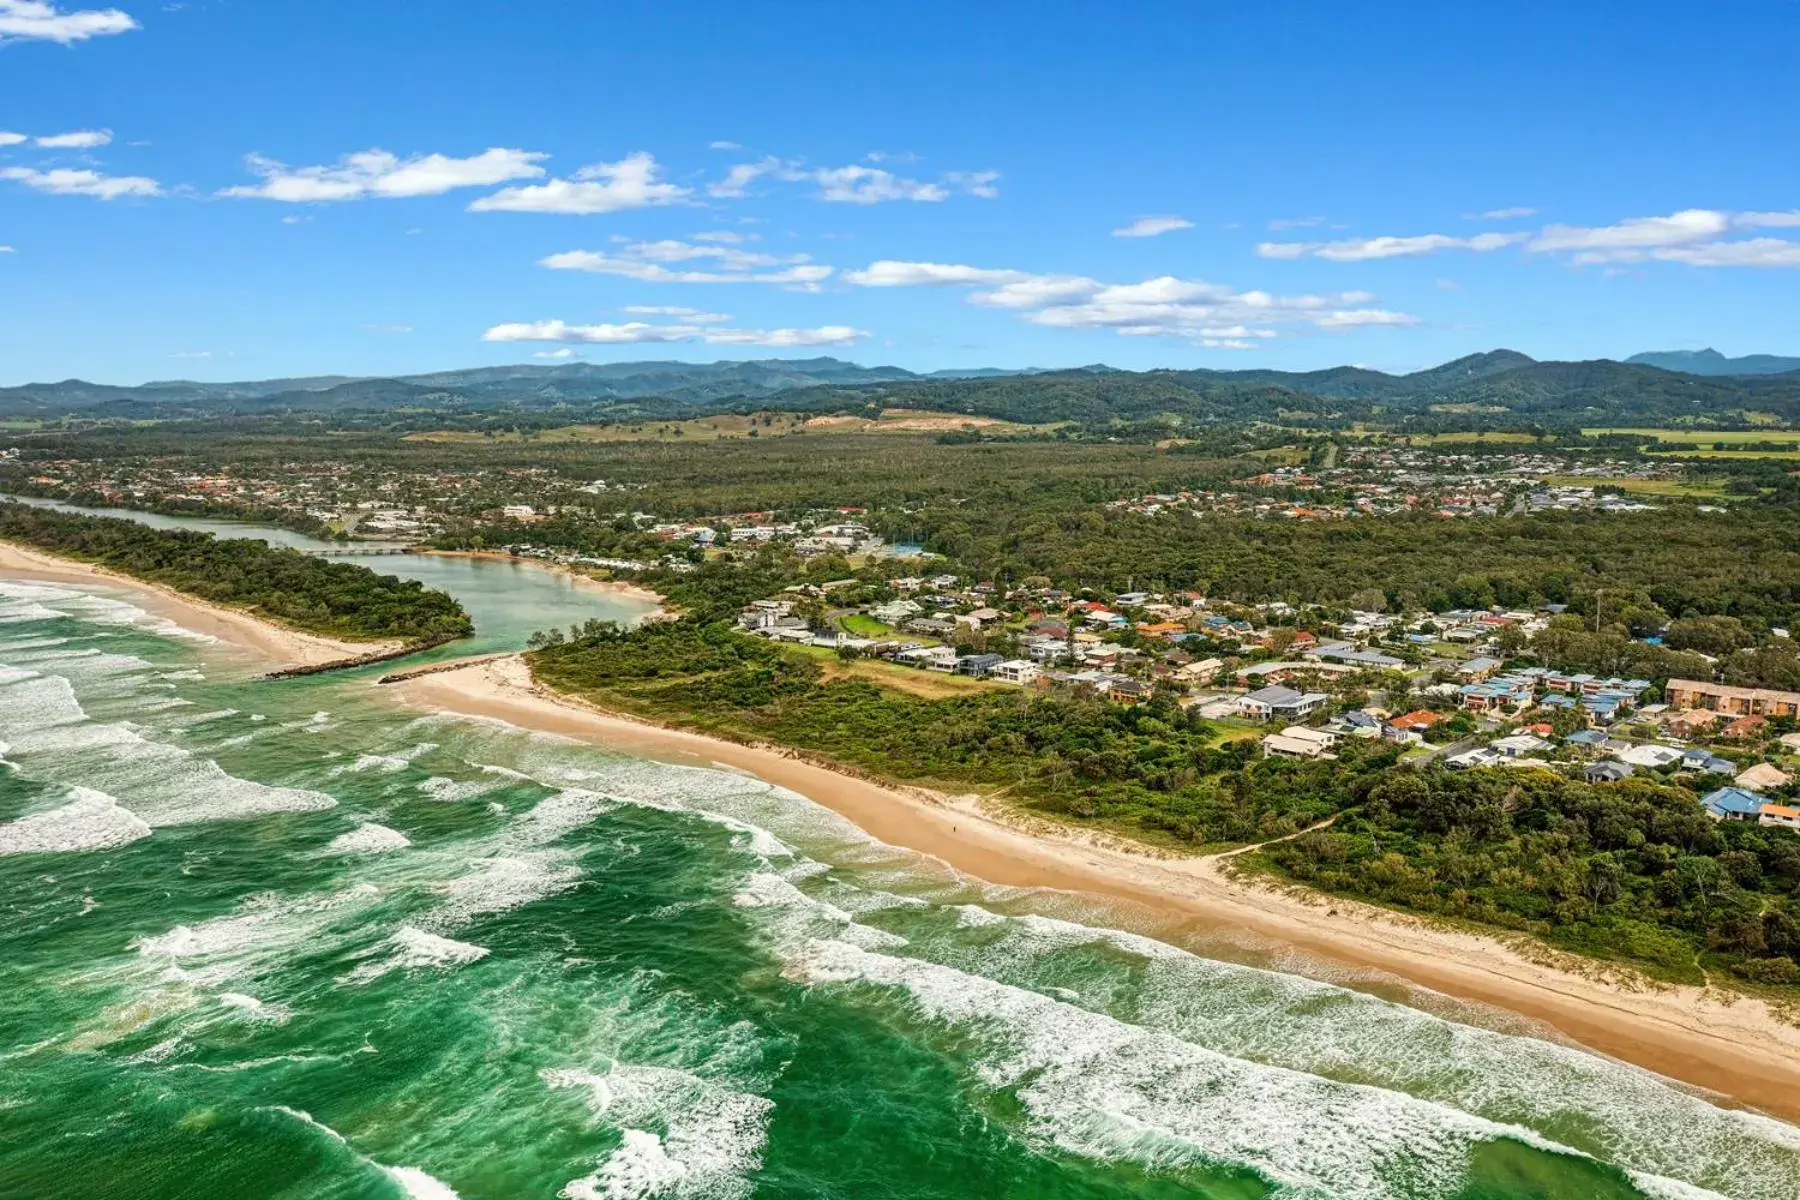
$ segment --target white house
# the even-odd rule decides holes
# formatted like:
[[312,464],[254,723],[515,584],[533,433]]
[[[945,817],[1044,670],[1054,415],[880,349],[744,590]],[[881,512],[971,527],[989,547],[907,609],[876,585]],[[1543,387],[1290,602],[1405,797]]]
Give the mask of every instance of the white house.
[[1040,674],[1039,666],[1027,660],[1007,660],[992,668],[990,677],[1001,682],[1019,685],[1027,685],[1033,683]]

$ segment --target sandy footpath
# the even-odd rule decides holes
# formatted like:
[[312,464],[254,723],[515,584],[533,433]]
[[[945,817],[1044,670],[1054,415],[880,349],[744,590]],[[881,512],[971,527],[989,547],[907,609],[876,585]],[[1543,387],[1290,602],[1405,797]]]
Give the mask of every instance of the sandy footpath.
[[1170,858],[1040,821],[1027,828],[983,811],[973,797],[949,798],[919,789],[889,787],[813,763],[778,747],[745,745],[610,714],[533,684],[523,660],[515,656],[409,680],[392,689],[400,698],[419,706],[503,721],[672,762],[733,767],[799,793],[844,816],[881,841],[932,856],[956,870],[997,884],[1076,891],[1145,907],[1196,935],[1222,935],[1261,947],[1289,947],[1334,964],[1379,971],[1448,995],[1492,1005],[1531,1018],[1592,1049],[1790,1119],[1800,1118],[1800,1029],[1781,1021],[1766,1004],[1716,990],[1653,984],[1638,976],[1520,941],[1516,946],[1350,901],[1233,879],[1226,857]]
[[92,586],[96,584],[129,591],[147,610],[176,621],[185,628],[256,653],[282,665],[305,666],[322,664],[356,656],[399,649],[401,641],[353,642],[292,630],[242,611],[208,603],[165,586],[142,581],[97,566],[58,557],[10,543],[0,542],[0,578]]

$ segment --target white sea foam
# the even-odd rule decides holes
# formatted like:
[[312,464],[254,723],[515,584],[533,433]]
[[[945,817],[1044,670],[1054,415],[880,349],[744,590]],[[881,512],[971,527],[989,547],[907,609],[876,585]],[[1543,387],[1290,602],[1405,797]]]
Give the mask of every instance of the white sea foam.
[[29,815],[0,827],[0,854],[90,851],[115,848],[151,836],[150,826],[119,805],[111,795],[77,786],[69,791],[68,803],[53,809]]
[[616,801],[606,796],[581,789],[567,789],[539,801],[533,808],[515,818],[505,836],[507,841],[516,845],[535,846],[546,845],[589,823],[600,815],[617,807]]
[[0,679],[0,731],[11,744],[12,761],[26,774],[103,791],[126,799],[132,812],[153,828],[203,821],[248,818],[272,813],[319,811],[334,807],[337,801],[321,792],[267,785],[229,775],[215,763],[180,748],[148,739],[126,725],[90,720],[66,677],[34,674],[11,681]]
[[974,1066],[987,1087],[1013,1092],[1027,1115],[1028,1134],[1063,1152],[1103,1159],[1127,1159],[1158,1169],[1224,1163],[1254,1170],[1291,1196],[1357,1200],[1396,1200],[1404,1196],[1453,1194],[1461,1187],[1470,1151],[1478,1144],[1506,1137],[1553,1152],[1576,1154],[1520,1126],[1493,1121],[1397,1092],[1240,1060],[1032,992],[940,965],[876,954],[844,942],[812,942],[788,961],[788,977],[815,984],[863,983],[902,990],[921,1013],[984,1045]]
[[481,916],[513,910],[577,885],[582,871],[556,852],[524,853],[511,856],[500,856],[476,860],[467,875],[438,886],[443,902],[421,922],[431,928],[455,929]]
[[324,847],[324,854],[369,854],[384,853],[407,848],[412,844],[404,834],[382,825],[371,822],[362,825],[335,838]]
[[432,801],[440,803],[456,803],[475,798],[503,786],[487,779],[465,780],[460,781],[444,776],[431,776],[417,783],[417,790]]
[[281,1105],[272,1105],[265,1110],[279,1113],[302,1123],[323,1134],[360,1162],[378,1171],[394,1183],[409,1200],[459,1200],[457,1193],[447,1185],[420,1169],[406,1166],[392,1167],[382,1164],[355,1150],[342,1134],[318,1121],[306,1112]]
[[360,965],[346,977],[346,981],[355,984],[367,983],[393,971],[408,971],[428,968],[446,970],[476,962],[488,956],[489,950],[484,947],[439,936],[407,924],[397,930],[383,947],[388,952],[384,958]]
[[580,1069],[543,1071],[540,1076],[549,1087],[584,1089],[592,1114],[621,1130],[622,1143],[591,1175],[572,1181],[558,1194],[570,1200],[637,1200],[658,1197],[736,1198],[751,1195],[749,1175],[760,1167],[773,1102],[678,1069],[618,1063],[604,1077]]
[[338,892],[292,898],[259,895],[243,903],[235,913],[191,925],[178,925],[164,933],[139,939],[135,944],[142,959],[154,964],[175,966],[175,970],[164,974],[171,981],[213,985],[228,979],[253,978],[282,959],[293,948],[315,938],[321,929],[347,912],[365,907],[379,899],[379,890],[370,884],[359,884]]
[[[1732,1195],[1800,1194],[1800,1130],[1753,1113],[1723,1109],[1653,1073],[1561,1043],[1464,1024],[1350,989],[1294,975],[1206,959],[1139,935],[1035,916],[1000,921],[1004,929],[958,949],[934,948],[931,956],[1005,982],[1042,989],[1067,978],[1069,955],[1090,947],[1141,958],[1129,1014],[1131,1021],[1228,1055],[1324,1076],[1376,1083],[1488,1118],[1546,1130],[1607,1161],[1654,1176],[1677,1177]],[[1083,1002],[1091,1006],[1111,1003],[1111,985]]]

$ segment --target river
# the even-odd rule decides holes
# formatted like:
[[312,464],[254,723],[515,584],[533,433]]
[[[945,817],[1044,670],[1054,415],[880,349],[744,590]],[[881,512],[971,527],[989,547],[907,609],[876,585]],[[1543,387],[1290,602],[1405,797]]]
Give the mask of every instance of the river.
[[[987,886],[876,842],[807,800],[734,772],[660,764],[482,720],[408,711],[362,675],[257,683],[254,662],[140,609],[118,590],[0,580],[0,1197],[362,1198],[670,1197],[1438,1200],[1718,1196],[1754,1200],[1800,1196],[1800,1131],[1560,1042],[1503,1015],[1252,949],[1167,944],[1131,925],[1130,915],[1077,897]],[[475,649],[516,645],[529,628],[633,610],[547,570],[485,561],[408,557],[363,562],[452,590],[476,617]]]

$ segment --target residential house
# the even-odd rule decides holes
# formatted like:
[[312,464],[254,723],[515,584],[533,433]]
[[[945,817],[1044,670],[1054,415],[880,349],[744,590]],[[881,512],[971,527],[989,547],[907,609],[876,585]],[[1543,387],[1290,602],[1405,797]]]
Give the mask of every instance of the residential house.
[[1404,660],[1393,656],[1366,650],[1359,650],[1349,642],[1328,642],[1304,651],[1304,656],[1353,666],[1374,669],[1397,669],[1405,666]]
[[1672,706],[1681,709],[1705,709],[1741,716],[1800,716],[1800,693],[1770,689],[1737,687],[1683,679],[1670,679],[1665,688],[1665,695]]
[[1489,657],[1473,657],[1458,665],[1455,672],[1460,679],[1470,682],[1480,682],[1486,680],[1500,670],[1503,665],[1500,660]]
[[1758,736],[1767,724],[1767,718],[1759,714],[1737,717],[1719,730],[1719,736],[1726,740],[1746,740]]
[[1610,759],[1588,765],[1583,772],[1584,779],[1590,783],[1619,782],[1631,776],[1635,769],[1628,764]]
[[1702,774],[1735,775],[1739,768],[1735,762],[1715,755],[1705,749],[1689,749],[1683,756],[1681,762],[1681,769]]
[[1330,759],[1335,757],[1330,751],[1337,741],[1336,735],[1327,731],[1298,726],[1267,735],[1260,740],[1265,757],[1282,757],[1308,759]]
[[1329,700],[1329,696],[1321,693],[1304,693],[1282,686],[1269,686],[1239,697],[1239,711],[1251,719],[1261,721],[1273,719],[1297,720],[1309,715]]
[[1716,820],[1735,820],[1752,821],[1759,820],[1763,806],[1767,803],[1765,797],[1740,787],[1729,786],[1719,788],[1702,798],[1702,804],[1706,812]]
[[994,666],[991,671],[991,678],[1004,683],[1019,685],[1028,685],[1034,683],[1041,671],[1036,664],[1027,660],[1006,660]]
[[1457,691],[1462,707],[1471,712],[1488,712],[1510,709],[1515,711],[1529,705],[1535,696],[1535,691],[1530,680],[1503,676],[1461,686]]
[[958,662],[955,648],[947,646],[931,646],[927,647],[917,647],[899,652],[895,657],[896,661],[905,665],[931,670],[950,672],[955,670]]
[[965,656],[957,660],[955,667],[956,673],[978,678],[986,678],[991,672],[1005,660],[1002,655],[995,653],[979,653]]
[[1735,777],[1734,782],[1737,786],[1753,790],[1771,790],[1785,786],[1791,780],[1791,776],[1770,764],[1758,763],[1742,771]]
[[1618,759],[1634,766],[1655,769],[1661,769],[1672,766],[1684,760],[1684,752],[1671,747],[1653,744],[1641,744],[1621,749],[1616,752]]
[[1774,826],[1800,830],[1800,808],[1776,803],[1766,803],[1762,806],[1759,816],[1759,824],[1766,826]]
[[1186,663],[1175,671],[1175,677],[1180,684],[1192,686],[1201,686],[1212,683],[1224,666],[1224,662],[1216,658],[1207,658]]
[[1497,739],[1488,747],[1498,754],[1510,759],[1522,758],[1550,749],[1551,743],[1538,737],[1527,734],[1517,734]]

